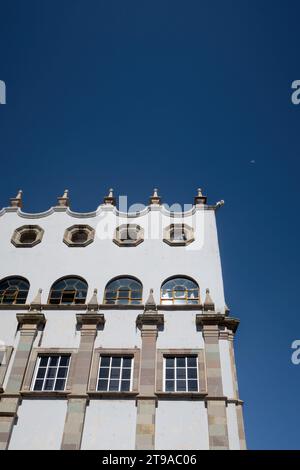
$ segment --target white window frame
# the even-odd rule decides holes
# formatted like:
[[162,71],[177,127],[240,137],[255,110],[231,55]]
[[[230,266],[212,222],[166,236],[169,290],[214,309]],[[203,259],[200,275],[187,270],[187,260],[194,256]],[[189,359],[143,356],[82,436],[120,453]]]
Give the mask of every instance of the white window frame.
[[[127,393],[132,391],[133,383],[134,360],[134,356],[130,355],[118,355],[104,354],[100,356],[98,370],[96,386],[96,391],[98,392],[123,393]],[[112,364],[112,358],[117,358],[121,358],[120,373],[119,379],[111,379],[114,380],[119,380],[118,389],[113,391],[109,390],[109,385],[111,377]],[[131,360],[130,384],[129,388],[130,389],[125,391],[121,389],[123,365],[123,359],[126,358],[130,358]],[[110,357],[110,363],[108,367],[109,371],[109,374],[107,379],[103,378],[100,379],[100,375],[101,363],[102,357]],[[98,384],[99,380],[107,380],[108,382],[107,386],[107,390],[99,390],[98,388]]]
[[[66,388],[70,371],[72,356],[71,354],[63,354],[50,353],[48,354],[42,354],[38,355],[37,359],[34,373],[31,385],[31,391],[43,393],[41,392],[62,392],[66,390]],[[56,383],[58,371],[60,365],[60,361],[62,356],[67,356],[69,357],[69,361],[67,374],[65,378],[64,377],[65,382],[64,389],[62,390],[56,390],[54,389],[50,390],[46,390],[43,388],[39,390],[34,390],[35,385],[37,378],[38,371],[40,367],[40,363],[42,358],[44,357],[48,357],[48,361],[47,363],[45,375],[43,381],[43,387],[46,379],[47,372],[49,367],[49,361],[50,357],[56,356],[59,357],[59,362],[57,366],[54,367],[56,367],[56,371],[55,378],[53,378],[54,382],[55,385]],[[61,367],[65,367],[67,366],[63,366]]]
[[[163,358],[163,391],[166,393],[195,393],[199,392],[199,366],[198,355],[191,354],[189,355],[177,355],[173,354],[175,355],[165,355]],[[186,388],[188,388],[188,373],[187,358],[189,358],[190,357],[195,357],[196,359],[196,366],[195,368],[197,372],[197,377],[194,379],[189,379],[192,380],[196,380],[197,382],[197,390],[192,390],[194,391],[188,390],[183,391],[181,390],[177,390],[177,366],[176,363],[177,363],[176,359],[179,358],[184,358],[185,360],[185,379],[178,379],[179,380],[185,380],[186,384]],[[168,359],[169,358],[175,358],[174,377],[174,387],[174,391],[172,391],[166,390],[166,380],[173,380],[173,379],[166,379],[166,359]]]

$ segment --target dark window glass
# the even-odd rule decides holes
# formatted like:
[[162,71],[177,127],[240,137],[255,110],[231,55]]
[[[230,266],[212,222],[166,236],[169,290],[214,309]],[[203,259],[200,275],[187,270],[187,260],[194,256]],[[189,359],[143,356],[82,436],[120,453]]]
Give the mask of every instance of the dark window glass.
[[53,304],[84,304],[86,299],[87,289],[88,288],[87,284],[83,279],[70,277],[69,278],[65,278],[54,283],[51,289],[48,303]]
[[130,383],[132,368],[132,357],[112,356],[102,356],[100,359],[100,364],[98,382],[97,390],[102,391],[110,391],[114,392],[123,391],[130,391]]

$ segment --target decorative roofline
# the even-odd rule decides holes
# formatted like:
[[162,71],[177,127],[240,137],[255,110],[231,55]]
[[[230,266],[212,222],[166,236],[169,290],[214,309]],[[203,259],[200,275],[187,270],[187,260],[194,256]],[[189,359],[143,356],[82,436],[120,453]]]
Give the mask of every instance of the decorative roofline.
[[163,205],[154,208],[151,206],[147,206],[142,211],[130,212],[124,212],[120,211],[114,206],[110,207],[101,205],[94,211],[90,212],[79,212],[73,211],[67,207],[53,206],[44,212],[32,213],[24,212],[19,208],[5,207],[0,210],[0,217],[10,213],[15,213],[20,217],[26,219],[38,219],[48,217],[57,212],[63,212],[73,218],[85,219],[86,218],[95,218],[103,212],[110,211],[117,217],[124,218],[136,218],[141,217],[154,210],[159,211],[164,215],[171,218],[178,218],[187,217],[195,214],[196,211],[201,210],[218,210],[223,204],[217,203],[214,205],[207,205],[200,207],[194,206],[189,211],[177,212],[167,210]]
[[57,205],[51,207],[46,211],[34,213],[28,213],[22,210],[22,191],[20,190],[15,198],[11,198],[11,203],[10,207],[5,207],[0,210],[0,217],[8,213],[16,213],[19,217],[27,219],[38,219],[48,217],[57,212],[63,212],[73,218],[85,219],[94,218],[105,212],[112,212],[116,217],[123,218],[136,218],[141,217],[152,211],[158,211],[162,214],[170,218],[180,218],[194,215],[196,211],[211,210],[215,211],[225,204],[222,200],[213,205],[208,205],[206,196],[203,196],[199,188],[197,195],[194,199],[194,203],[189,210],[180,212],[168,210],[161,202],[161,198],[158,194],[157,189],[154,189],[149,201],[149,205],[144,207],[142,210],[133,212],[124,212],[119,210],[116,206],[116,199],[113,194],[113,190],[110,188],[108,196],[105,197],[103,203],[99,205],[95,211],[87,212],[77,212],[70,209],[69,191],[65,189],[63,196],[59,197]]

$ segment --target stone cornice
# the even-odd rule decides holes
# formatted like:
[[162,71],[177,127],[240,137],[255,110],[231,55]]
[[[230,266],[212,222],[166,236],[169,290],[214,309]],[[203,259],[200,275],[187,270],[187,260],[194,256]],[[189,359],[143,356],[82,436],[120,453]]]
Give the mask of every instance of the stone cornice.
[[136,322],[137,327],[141,329],[144,325],[148,325],[161,326],[164,324],[164,316],[165,315],[154,312],[152,313],[149,312],[138,315]]
[[204,313],[200,314],[196,314],[196,326],[215,325],[222,326],[226,327],[234,333],[235,333],[238,327],[240,322],[237,318],[229,317],[219,313]]
[[20,328],[24,325],[29,325],[44,326],[46,322],[45,314],[41,313],[27,312],[29,313],[17,313],[16,315],[18,322]]
[[105,319],[104,314],[98,313],[91,313],[87,312],[87,313],[80,314],[76,314],[77,324],[78,326],[82,327],[86,325],[92,325],[97,326],[104,325],[105,321]]

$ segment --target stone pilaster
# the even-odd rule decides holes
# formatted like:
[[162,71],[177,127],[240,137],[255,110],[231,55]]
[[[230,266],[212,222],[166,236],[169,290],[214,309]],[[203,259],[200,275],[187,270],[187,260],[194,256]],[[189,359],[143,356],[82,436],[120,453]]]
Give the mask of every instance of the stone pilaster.
[[17,414],[18,407],[20,403],[20,392],[27,365],[34,341],[36,337],[39,326],[43,326],[45,323],[45,316],[41,313],[30,313],[17,314],[20,332],[20,339],[16,351],[12,367],[5,392],[2,396],[0,403],[0,449],[4,450],[8,448],[13,428]]
[[234,332],[228,332],[229,352],[230,356],[230,360],[232,372],[233,382],[234,397],[233,398],[237,400],[236,403],[236,411],[238,427],[238,431],[240,444],[240,449],[245,451],[246,447],[246,443],[244,426],[243,411],[243,407],[242,403],[239,398],[238,382],[237,377],[235,358],[234,349]]
[[88,387],[89,375],[94,347],[94,342],[97,334],[98,326],[104,324],[104,315],[97,313],[85,313],[77,315],[77,323],[80,328],[81,332],[80,346],[76,355],[75,364],[73,370],[73,374],[71,378],[71,393],[68,397],[68,405],[62,441],[61,449],[66,450],[79,450],[81,446],[82,435],[86,409],[88,398],[87,391]]
[[203,335],[205,343],[205,353],[207,377],[207,386],[208,388],[207,405],[210,449],[219,450],[217,449],[224,450],[229,448],[229,447],[226,412],[226,402],[223,396],[221,369],[219,345],[219,329],[218,325],[203,325]]
[[155,393],[156,357],[156,342],[158,334],[158,326],[163,324],[163,315],[157,313],[155,304],[150,304],[149,300],[145,308],[145,312],[137,317],[137,325],[141,331],[142,343],[141,358],[140,381],[140,392],[137,398],[137,414],[136,437],[136,449],[142,449],[153,450],[155,442],[155,423],[156,405],[157,399]]

